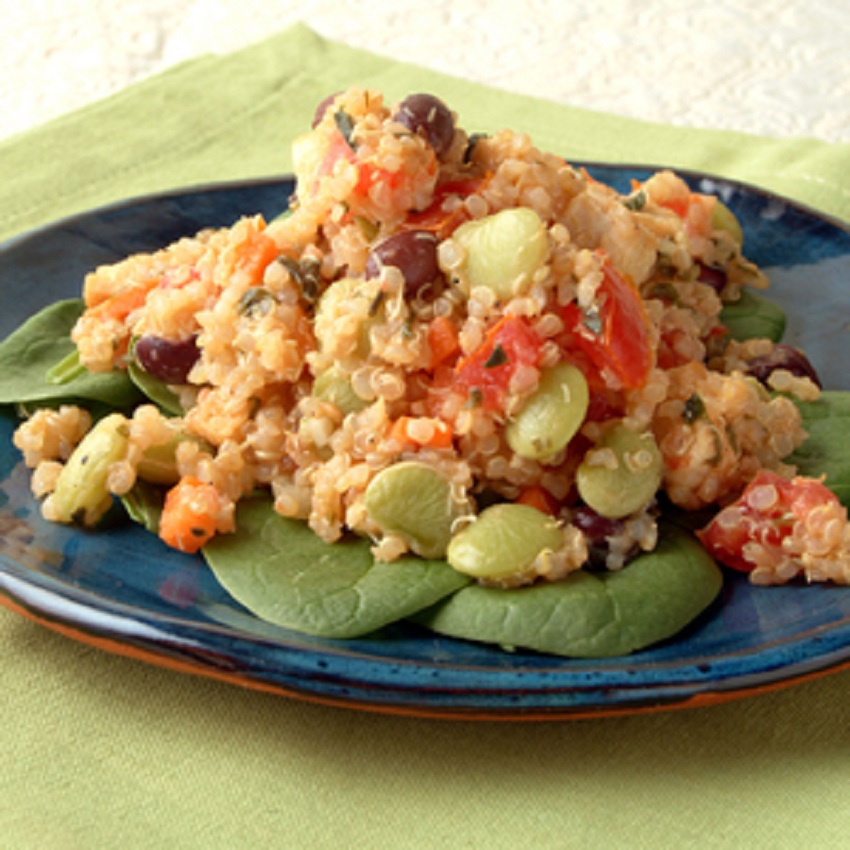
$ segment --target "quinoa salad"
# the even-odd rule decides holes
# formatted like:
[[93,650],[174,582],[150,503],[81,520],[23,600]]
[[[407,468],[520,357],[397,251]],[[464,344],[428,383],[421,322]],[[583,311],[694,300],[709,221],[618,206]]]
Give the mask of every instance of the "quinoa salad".
[[[353,88],[322,101],[308,130],[292,145],[296,187],[286,214],[270,222],[249,214],[228,228],[204,231],[156,251],[92,270],[83,283],[81,300],[48,307],[74,345],[44,379],[59,390],[47,401],[20,399],[15,444],[32,470],[31,485],[46,520],[95,528],[120,504],[171,548],[205,556],[223,586],[259,616],[314,634],[349,637],[404,618],[457,637],[568,655],[624,653],[672,636],[717,600],[727,569],[744,572],[755,585],[821,581],[850,584],[850,523],[827,473],[798,468],[795,454],[808,438],[804,411],[827,396],[804,353],[776,339],[729,332],[728,312],[770,283],[745,253],[745,235],[731,209],[666,169],[620,193],[519,132],[467,133],[447,105],[430,94],[414,94],[392,105],[379,92]],[[250,571],[255,546],[268,572],[299,549],[307,546],[311,579],[322,594],[322,571],[345,570],[321,553],[339,551],[363,561],[361,577],[381,575],[382,616],[345,629],[325,624],[328,614],[281,613],[273,579]],[[481,606],[505,606],[490,619],[505,621],[534,598],[558,608],[544,593],[570,595],[571,621],[554,627],[570,637],[537,642],[482,626]],[[579,625],[595,587],[611,598],[627,579],[635,586],[632,604],[587,627]],[[597,642],[607,617],[649,621],[631,644]],[[88,398],[76,385],[100,378],[113,380],[122,393]]]

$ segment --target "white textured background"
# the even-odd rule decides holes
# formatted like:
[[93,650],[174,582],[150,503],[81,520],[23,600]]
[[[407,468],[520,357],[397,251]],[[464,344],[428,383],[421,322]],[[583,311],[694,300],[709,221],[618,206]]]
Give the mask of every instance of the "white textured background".
[[326,37],[506,89],[609,112],[670,123],[741,130],[776,136],[813,136],[829,141],[850,141],[850,2],[846,0],[539,0],[231,0],[0,0],[0,138],[34,126],[200,53],[229,51],[259,40],[287,25],[301,20]]

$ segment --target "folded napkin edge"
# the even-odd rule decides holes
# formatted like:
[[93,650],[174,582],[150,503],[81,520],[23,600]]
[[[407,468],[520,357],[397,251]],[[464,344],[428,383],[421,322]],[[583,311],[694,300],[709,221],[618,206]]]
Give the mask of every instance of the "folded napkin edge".
[[[325,94],[354,83],[399,96],[425,86],[446,99],[460,115],[462,125],[491,133],[507,125],[526,129],[536,145],[571,159],[694,170],[763,187],[850,222],[850,189],[832,176],[850,156],[850,145],[803,138],[777,139],[728,130],[665,125],[512,93],[387,58],[324,38],[300,22],[262,41],[221,56],[209,54],[184,61],[88,105],[0,143],[0,186],[0,239],[54,220],[126,198],[215,182],[276,176],[291,171],[290,141],[308,127],[315,104]],[[62,148],[75,151],[73,169],[55,151]],[[163,109],[180,105],[180,114],[163,116]],[[194,132],[185,132],[189,118]]]

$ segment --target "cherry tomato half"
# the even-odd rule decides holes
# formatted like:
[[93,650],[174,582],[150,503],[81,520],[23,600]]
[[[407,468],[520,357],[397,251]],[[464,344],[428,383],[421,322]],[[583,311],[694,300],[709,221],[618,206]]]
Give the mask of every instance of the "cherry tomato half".
[[505,316],[488,332],[481,346],[457,364],[456,371],[457,385],[469,394],[477,393],[481,404],[486,410],[499,411],[504,409],[512,377],[520,366],[537,366],[540,356],[541,340],[528,321],[523,317]]
[[562,311],[567,333],[564,344],[568,349],[573,346],[586,354],[596,368],[603,373],[609,370],[625,388],[639,388],[645,384],[653,364],[653,353],[650,338],[649,323],[640,293],[632,281],[618,272],[607,259],[603,267],[604,275],[598,294],[599,312],[586,313],[575,303],[568,304]]
[[757,565],[748,559],[745,547],[750,543],[756,543],[769,551],[774,550],[779,554],[783,540],[793,533],[795,526],[806,519],[812,511],[822,506],[836,506],[840,501],[819,479],[800,477],[788,479],[769,471],[761,471],[751,482],[737,501],[721,510],[705,528],[696,534],[714,559],[730,567],[748,573]]

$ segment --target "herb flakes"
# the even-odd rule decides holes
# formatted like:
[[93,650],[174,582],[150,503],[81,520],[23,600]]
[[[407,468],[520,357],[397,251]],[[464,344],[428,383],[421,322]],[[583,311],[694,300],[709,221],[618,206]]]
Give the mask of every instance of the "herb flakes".
[[508,362],[508,356],[500,342],[496,343],[490,355],[484,364],[484,368],[489,369],[503,365]]
[[307,257],[299,261],[282,255],[278,261],[284,266],[294,281],[300,288],[305,299],[310,303],[315,303],[320,294],[322,279],[320,274],[321,262],[317,258]]
[[642,210],[646,206],[648,199],[645,190],[642,188],[623,198],[623,205],[630,211],[635,212]]
[[346,143],[352,150],[356,150],[357,145],[353,138],[353,133],[355,126],[354,119],[348,113],[339,108],[334,114],[334,120],[337,128],[343,137]]
[[701,397],[698,393],[694,393],[685,401],[682,415],[684,420],[688,424],[692,424],[699,419],[706,418],[706,411],[705,404]]

